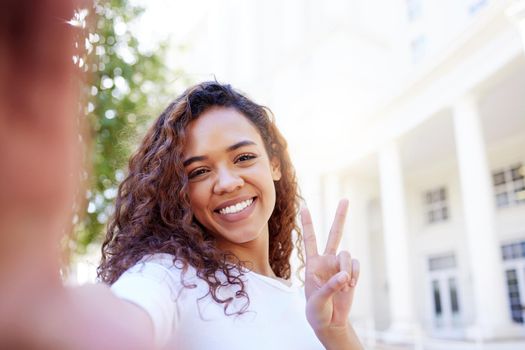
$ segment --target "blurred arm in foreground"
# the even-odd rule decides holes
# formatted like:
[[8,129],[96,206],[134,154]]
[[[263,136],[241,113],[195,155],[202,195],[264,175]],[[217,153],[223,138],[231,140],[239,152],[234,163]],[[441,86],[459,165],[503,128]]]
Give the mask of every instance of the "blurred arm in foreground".
[[79,185],[78,176],[81,159],[78,138],[78,90],[75,79],[75,68],[72,63],[74,31],[66,22],[73,15],[74,5],[71,0],[2,0],[0,7],[0,348],[33,349],[107,349],[152,349],[153,335],[152,324],[144,311],[113,296],[106,286],[95,285],[72,289],[64,287],[59,274],[60,264],[60,241],[63,235],[70,230],[70,215],[75,192]]

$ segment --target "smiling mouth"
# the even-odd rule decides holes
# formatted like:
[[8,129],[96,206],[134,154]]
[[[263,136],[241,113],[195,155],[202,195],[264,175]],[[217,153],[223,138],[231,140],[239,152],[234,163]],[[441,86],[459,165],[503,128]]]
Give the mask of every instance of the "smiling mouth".
[[252,205],[256,199],[256,197],[251,198],[232,205],[216,210],[214,211],[217,213],[223,215],[231,214],[235,214],[241,212]]

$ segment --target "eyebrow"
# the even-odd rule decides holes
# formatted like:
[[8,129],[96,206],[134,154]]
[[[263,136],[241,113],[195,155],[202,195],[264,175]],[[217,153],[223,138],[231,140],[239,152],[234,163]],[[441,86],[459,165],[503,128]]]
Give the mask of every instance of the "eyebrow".
[[[246,140],[245,140],[234,144],[226,148],[226,152],[231,152],[245,146],[254,145],[256,145],[256,143],[252,141]],[[208,159],[208,157],[206,156],[194,156],[184,160],[183,165],[185,167],[195,162],[202,161]]]

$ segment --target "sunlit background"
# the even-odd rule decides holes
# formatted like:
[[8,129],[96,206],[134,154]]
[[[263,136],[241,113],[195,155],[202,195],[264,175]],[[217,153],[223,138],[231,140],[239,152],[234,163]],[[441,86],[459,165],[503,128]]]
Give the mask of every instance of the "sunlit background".
[[88,10],[87,18],[94,25],[76,62],[95,77],[86,91],[85,110],[92,132],[93,167],[83,215],[76,216],[77,231],[69,247],[76,252],[69,277],[72,284],[94,280],[104,226],[112,212],[117,185],[124,177],[126,160],[149,123],[177,93],[193,83],[205,80],[228,82],[274,112],[278,126],[287,138],[307,206],[312,210],[320,246],[324,244],[338,199],[346,196],[351,202],[343,246],[362,262],[362,274],[351,319],[369,348],[444,349],[524,349],[525,341],[525,1],[498,0],[284,0],[197,0],[193,1],[163,0],[112,1]]

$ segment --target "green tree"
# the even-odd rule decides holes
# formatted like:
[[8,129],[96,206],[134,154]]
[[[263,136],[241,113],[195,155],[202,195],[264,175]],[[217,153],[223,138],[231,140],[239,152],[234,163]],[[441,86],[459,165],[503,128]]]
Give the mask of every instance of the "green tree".
[[167,46],[166,42],[161,42],[155,50],[150,52],[141,51],[138,41],[131,28],[140,17],[144,10],[123,0],[96,1],[92,8],[81,10],[76,14],[77,20],[83,28],[83,37],[78,40],[79,55],[74,58],[74,62],[86,73],[87,81],[83,86],[81,107],[89,128],[87,156],[90,170],[83,174],[87,183],[85,197],[81,208],[73,220],[75,227],[73,236],[69,243],[70,250],[77,253],[83,253],[89,244],[101,240],[108,220],[114,209],[114,202],[118,186],[125,176],[127,161],[148,124],[167,104],[174,92],[168,84],[175,79],[186,81],[186,76],[180,71],[170,72],[164,62]]

